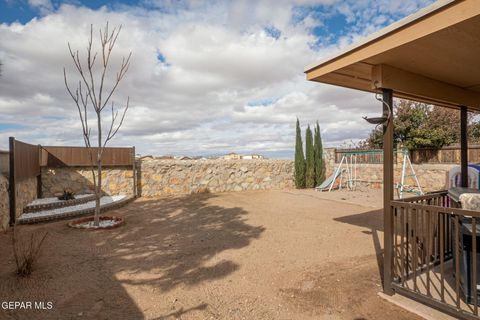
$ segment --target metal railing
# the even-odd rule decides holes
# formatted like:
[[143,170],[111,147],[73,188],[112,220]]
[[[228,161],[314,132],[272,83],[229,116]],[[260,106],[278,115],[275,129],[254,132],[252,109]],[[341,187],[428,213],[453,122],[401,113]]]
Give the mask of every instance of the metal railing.
[[399,200],[391,201],[393,216],[393,229],[392,286],[394,291],[434,307],[452,315],[466,319],[478,319],[477,276],[478,263],[477,258],[477,222],[480,223],[480,212],[458,209],[456,203],[449,198],[446,190],[426,195]]

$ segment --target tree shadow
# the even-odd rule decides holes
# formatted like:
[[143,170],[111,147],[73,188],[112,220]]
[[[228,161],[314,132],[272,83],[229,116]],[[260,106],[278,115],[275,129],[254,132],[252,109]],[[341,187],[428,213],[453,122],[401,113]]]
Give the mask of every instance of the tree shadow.
[[[14,273],[15,267],[12,250],[11,241],[12,230],[0,235],[0,246],[3,250],[4,255],[0,261],[0,301],[15,301],[32,303],[31,308],[0,309],[0,319],[12,320],[29,319],[144,319],[144,314],[137,304],[130,295],[105,266],[104,260],[94,251],[95,243],[91,241],[88,233],[73,232],[62,222],[55,222],[51,224],[27,225],[17,226],[19,232],[28,239],[31,234],[38,234],[48,233],[31,275],[27,277],[19,277]],[[45,307],[47,303],[51,303],[51,309]],[[36,307],[35,303],[41,303],[40,307]]]
[[136,201],[123,210],[127,218],[126,226],[104,234],[98,244],[99,250],[107,252],[108,260],[111,270],[115,273],[138,275],[120,281],[130,285],[145,285],[168,291],[180,285],[192,286],[207,281],[222,278],[236,271],[240,266],[233,261],[215,257],[220,253],[227,250],[238,249],[248,246],[253,239],[257,239],[266,228],[248,225],[245,221],[246,211],[238,207],[223,207],[210,203],[217,196],[210,194],[191,195],[154,200]]
[[373,245],[375,250],[378,269],[383,287],[384,279],[384,253],[381,242],[378,232],[384,232],[383,219],[383,209],[378,209],[374,210],[352,215],[340,217],[333,219],[336,221],[353,225],[365,228],[370,230],[361,231],[364,233],[372,236]]
[[189,312],[196,310],[205,310],[208,306],[208,304],[204,303],[202,303],[197,306],[184,309],[182,306],[179,310],[173,311],[171,313],[157,317],[151,320],[158,320],[177,319],[181,319],[181,316]]
[[[200,299],[197,305],[185,305],[176,310],[166,311],[165,306],[153,306],[146,297],[160,295],[179,287],[193,286],[223,278],[238,270],[242,266],[228,258],[228,253],[221,257],[225,251],[244,248],[264,233],[265,227],[249,225],[246,221],[247,211],[239,207],[216,203],[216,194],[196,194],[187,196],[157,199],[139,199],[120,209],[109,211],[109,215],[123,216],[127,219],[124,225],[116,229],[93,231],[70,229],[61,221],[45,224],[20,226],[24,232],[49,232],[36,268],[30,278],[20,279],[13,274],[13,262],[11,253],[7,252],[8,259],[0,261],[0,301],[53,301],[54,309],[41,311],[31,310],[22,311],[12,310],[4,318],[0,310],[0,319],[31,319],[40,317],[44,319],[71,319],[79,317],[86,319],[145,319],[145,310],[155,308],[151,312],[159,319],[177,319],[188,313],[203,312],[209,305]],[[9,234],[0,234],[0,246],[5,245],[8,252]],[[132,286],[139,286],[139,290],[131,290]]]

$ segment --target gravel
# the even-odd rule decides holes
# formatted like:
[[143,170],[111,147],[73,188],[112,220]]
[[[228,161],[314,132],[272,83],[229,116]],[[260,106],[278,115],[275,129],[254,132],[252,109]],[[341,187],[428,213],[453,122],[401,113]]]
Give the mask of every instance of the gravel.
[[[53,209],[23,214],[18,220],[39,217],[43,217],[60,215],[71,212],[83,210],[93,208],[95,207],[95,200],[84,203],[76,205]],[[126,198],[126,195],[117,195],[113,196],[105,196],[100,199],[100,204],[103,205],[109,204],[118,201],[120,201]]]
[[91,228],[95,229],[98,228],[102,228],[111,227],[117,224],[118,222],[114,220],[100,220],[99,222],[99,226],[95,226],[94,223],[94,221],[87,221],[89,222],[80,223],[75,225],[76,227],[85,228]]
[[[33,201],[28,205],[32,206],[35,205],[48,204],[67,201],[65,200],[60,200],[56,197],[51,197],[47,198],[43,198],[37,199]],[[82,194],[78,195],[75,195],[75,199],[79,199],[91,196],[93,194]]]

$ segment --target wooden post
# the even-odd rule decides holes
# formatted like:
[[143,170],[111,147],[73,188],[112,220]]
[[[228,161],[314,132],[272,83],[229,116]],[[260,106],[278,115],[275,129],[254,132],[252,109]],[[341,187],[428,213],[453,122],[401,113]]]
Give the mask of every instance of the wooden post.
[[461,187],[468,187],[468,152],[467,129],[467,106],[460,106],[460,118],[461,130],[460,134],[461,150]]
[[39,173],[37,176],[37,198],[42,198],[42,181],[41,162],[41,158],[42,152],[41,145],[38,145],[39,161],[38,165],[39,167]]
[[393,91],[390,89],[382,89],[383,97],[383,116],[388,116],[390,113],[390,118],[383,126],[383,150],[384,154],[383,175],[383,186],[384,222],[384,278],[383,276],[384,293],[388,295],[393,295],[392,282],[393,248],[393,215],[392,208],[390,203],[393,199],[394,193],[393,187],[394,179],[394,170],[393,137]]
[[136,156],[135,147],[134,145],[132,149],[133,151],[133,156],[132,154],[133,160],[132,158],[133,164],[132,162],[133,186],[133,196],[136,198],[138,196],[137,191],[137,178],[136,163],[136,159],[135,154]]
[[15,224],[16,216],[16,197],[15,174],[15,137],[9,137],[9,212],[10,214],[9,225],[12,226]]

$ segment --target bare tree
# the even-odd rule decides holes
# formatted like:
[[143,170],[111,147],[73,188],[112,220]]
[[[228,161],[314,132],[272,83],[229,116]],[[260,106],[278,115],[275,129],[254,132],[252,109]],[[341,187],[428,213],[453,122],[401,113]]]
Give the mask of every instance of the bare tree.
[[[108,142],[116,135],[122,125],[129,106],[129,96],[119,118],[119,113],[113,102],[112,97],[119,84],[129,69],[132,53],[130,52],[128,56],[124,57],[114,79],[110,90],[105,89],[106,79],[110,61],[111,54],[121,30],[122,26],[109,31],[109,26],[107,21],[105,28],[100,30],[100,42],[101,46],[99,72],[96,74],[97,66],[96,64],[98,52],[93,52],[93,24],[90,28],[90,34],[84,63],[81,60],[80,55],[78,50],[73,50],[68,42],[69,52],[79,76],[78,84],[74,89],[68,84],[66,71],[64,67],[64,78],[67,91],[75,103],[77,107],[82,127],[85,145],[89,152],[92,165],[92,172],[96,198],[96,205],[94,219],[94,225],[99,226],[100,205],[102,176],[102,155]],[[92,134],[89,119],[88,109],[93,109],[97,127],[97,147],[92,147]],[[111,116],[111,121],[104,136],[102,125],[102,113],[106,108],[110,104]]]

